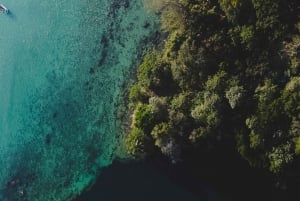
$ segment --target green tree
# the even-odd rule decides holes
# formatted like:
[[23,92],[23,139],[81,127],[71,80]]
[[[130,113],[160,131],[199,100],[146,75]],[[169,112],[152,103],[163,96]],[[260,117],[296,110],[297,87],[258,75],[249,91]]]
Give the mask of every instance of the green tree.
[[297,137],[295,141],[295,151],[296,155],[300,155],[300,137]]
[[284,109],[287,115],[289,115],[290,118],[297,117],[300,113],[300,104],[299,106],[300,98],[300,77],[292,77],[288,83],[286,85],[282,93],[282,101],[284,105]]
[[159,95],[168,94],[175,90],[174,82],[172,76],[172,74],[170,66],[167,62],[163,61],[160,54],[156,52],[152,52],[145,56],[144,60],[140,66],[138,70],[138,76],[139,84],[147,89],[149,89]]
[[168,139],[171,135],[171,130],[172,128],[168,123],[164,122],[159,124],[158,124],[154,126],[153,130],[151,131],[151,135],[155,141],[155,145],[161,148],[162,147],[165,145]]
[[[130,99],[136,107],[134,112],[132,142],[138,141],[147,146],[140,148],[145,150],[148,146],[147,142],[174,161],[178,160],[180,153],[203,150],[205,146],[194,145],[223,145],[231,146],[236,143],[237,150],[243,158],[247,160],[251,166],[268,168],[270,172],[277,174],[289,170],[288,166],[294,162],[298,163],[300,151],[300,111],[299,44],[298,1],[268,0],[216,0],[212,1],[202,0],[149,0],[152,7],[161,17],[163,34],[159,40],[163,41],[158,45],[159,51],[154,50],[145,55],[144,59],[138,70],[138,83],[131,88]],[[132,151],[136,143],[130,143]],[[148,141],[143,142],[142,136],[145,136]]]
[[210,77],[208,79],[205,85],[205,89],[206,91],[215,92],[219,94],[223,94],[226,88],[228,83],[227,82],[227,73],[224,71],[218,71],[217,73]]
[[232,109],[236,108],[240,104],[241,100],[244,96],[245,91],[243,87],[244,86],[232,86],[234,87],[230,87],[229,90],[227,90],[225,95],[228,100],[230,105]]
[[282,28],[285,28],[280,24],[279,5],[279,0],[263,0],[265,1],[259,0],[252,0],[252,3],[255,11],[256,19],[256,29],[263,33],[267,40],[272,41],[280,37],[283,32]]
[[166,97],[160,97],[154,96],[149,99],[149,105],[151,113],[158,119],[161,121],[165,120],[167,118],[168,114],[167,108],[168,102]]
[[261,130],[259,121],[258,117],[254,116],[250,116],[252,117],[246,119],[246,125],[251,131],[249,137],[249,147],[253,149],[255,149],[262,148],[264,139],[262,138],[264,137]]
[[134,126],[137,128],[142,129],[145,134],[149,134],[151,131],[155,123],[155,120],[154,115],[151,110],[150,106],[146,104],[138,104],[134,113]]
[[295,137],[299,137],[300,135],[300,122],[299,118],[295,118],[294,116],[294,118],[291,122],[289,133],[290,136]]
[[190,135],[189,136],[189,140],[193,143],[195,143],[201,139],[205,139],[209,134],[210,132],[209,128],[201,127],[193,129]]
[[129,96],[129,98],[131,102],[145,102],[147,100],[148,96],[145,90],[146,89],[143,89],[139,84],[135,84],[130,87]]
[[278,173],[282,171],[284,167],[290,163],[293,159],[294,157],[291,144],[289,143],[285,143],[287,144],[283,144],[277,147],[273,147],[271,152],[268,153],[268,158],[270,162],[270,168],[269,166],[270,171],[274,173]]
[[150,52],[145,56],[141,65],[139,66],[138,71],[138,80],[141,85],[142,86],[148,88],[149,88],[152,83],[155,82],[155,78],[153,75],[152,71],[156,68],[159,61],[159,54],[156,52]]
[[268,104],[274,100],[278,94],[278,86],[277,86],[270,80],[265,80],[264,84],[260,86],[258,86],[255,90],[255,96],[258,100],[260,104]]
[[142,129],[141,129],[134,127],[131,131],[127,136],[125,141],[126,145],[127,153],[135,157],[143,157],[150,151],[148,150],[147,149],[147,145],[151,144],[150,143],[150,140],[148,136],[146,135],[145,134]]
[[254,27],[252,26],[242,26],[241,29],[240,36],[241,40],[241,44],[245,47],[247,48],[245,49],[251,50],[253,46],[253,42],[255,37],[254,32],[255,34]]
[[[282,50],[281,50],[283,54],[288,60],[290,67],[290,69],[289,69],[292,75],[299,75],[300,71],[300,50],[299,52],[300,46],[300,35],[298,34],[292,37],[290,41],[284,41]],[[299,26],[300,28],[300,24],[299,22]],[[299,33],[300,31],[300,30],[298,31]]]
[[232,22],[236,22],[240,9],[241,5],[241,0],[219,0],[219,3],[221,8],[224,12],[228,20],[228,21]]

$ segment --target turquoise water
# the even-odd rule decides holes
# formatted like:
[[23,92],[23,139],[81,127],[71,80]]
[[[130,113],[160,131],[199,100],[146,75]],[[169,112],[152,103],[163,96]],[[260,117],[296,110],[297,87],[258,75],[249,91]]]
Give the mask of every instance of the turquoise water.
[[[154,30],[154,18],[148,15],[145,11],[140,0],[71,0],[50,0],[46,1],[28,0],[24,1],[10,0],[0,1],[9,8],[11,12],[8,16],[1,13],[0,18],[0,118],[0,201],[25,200],[35,201],[62,200],[68,200],[78,194],[93,181],[101,168],[110,164],[114,156],[114,151],[118,144],[118,123],[115,113],[124,81],[128,78],[130,67],[137,58],[140,42]],[[150,27],[144,28],[145,23],[150,23]]]

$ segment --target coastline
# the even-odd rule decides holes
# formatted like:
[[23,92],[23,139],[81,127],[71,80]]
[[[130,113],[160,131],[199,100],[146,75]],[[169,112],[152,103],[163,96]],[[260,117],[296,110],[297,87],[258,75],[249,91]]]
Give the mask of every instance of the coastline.
[[[162,4],[162,27],[171,33],[162,52],[161,49],[154,50],[146,56],[138,71],[138,81],[131,89],[130,99],[135,107],[134,125],[128,137],[128,146],[133,155],[150,155],[158,149],[165,155],[175,162],[183,159],[188,172],[193,172],[193,176],[205,179],[236,200],[246,199],[253,200],[267,199],[278,200],[293,200],[296,177],[292,178],[290,174],[299,167],[300,142],[299,137],[299,112],[293,110],[298,103],[299,71],[294,70],[293,74],[289,73],[295,68],[299,68],[299,62],[292,65],[288,62],[296,59],[291,55],[279,56],[273,52],[285,52],[290,50],[282,49],[281,44],[292,43],[297,40],[297,35],[286,37],[286,33],[295,34],[300,32],[299,23],[286,21],[277,17],[283,15],[285,10],[289,10],[289,4],[273,4],[281,9],[273,10],[272,2],[260,3],[252,2],[250,6],[256,12],[252,13],[247,5],[242,3],[236,8],[230,8],[230,4],[218,1],[209,3],[191,2],[176,2],[169,2],[167,10]],[[269,27],[265,19],[256,18],[257,13],[268,11],[268,9],[261,11],[261,5],[270,6],[271,15],[278,24],[290,26],[294,28],[284,30],[277,27]],[[240,15],[237,10],[233,17],[228,9],[249,11],[249,16]],[[269,71],[274,71],[278,74],[270,76]],[[283,72],[283,68],[288,69],[288,73]],[[200,167],[199,171],[192,167]],[[237,20],[240,16],[241,22]]]
[[[154,156],[159,158],[135,161],[129,159],[122,162],[116,161],[110,166],[105,169],[91,189],[88,190],[78,197],[78,201],[89,199],[90,200],[96,200],[101,197],[109,199],[109,197],[105,197],[105,192],[111,192],[111,195],[122,193],[130,197],[119,196],[121,197],[110,197],[110,199],[119,200],[123,199],[128,200],[133,197],[140,200],[140,194],[147,194],[147,190],[151,189],[156,187],[157,183],[160,184],[159,180],[165,177],[172,178],[170,183],[181,187],[179,189],[184,189],[201,199],[210,200],[210,196],[215,200],[247,201],[254,200],[293,201],[296,194],[293,189],[288,188],[287,180],[284,176],[273,170],[273,174],[260,166],[255,167],[250,167],[246,160],[234,150],[235,145],[226,142],[217,144],[222,147],[208,153],[185,153],[185,162],[172,165],[169,161],[158,154]],[[121,93],[123,98],[119,104],[124,106],[117,114],[121,114],[121,132],[125,133],[127,132],[130,109],[127,103],[126,92],[127,94],[130,81],[125,86]],[[151,179],[155,178],[159,179],[151,185],[145,187],[144,191],[134,186],[152,180]],[[157,175],[150,178],[143,178],[146,180],[140,180],[139,172],[146,172],[156,174]],[[210,186],[206,192],[208,196],[203,195],[203,189],[207,189],[206,186]],[[146,197],[150,200],[157,200],[157,198]],[[171,193],[158,193],[164,196]],[[109,188],[110,180],[114,184]],[[158,196],[154,191],[150,195]],[[122,183],[121,187],[113,185]],[[228,144],[232,148],[227,149]],[[108,183],[104,183],[106,178]],[[130,175],[130,178],[124,177]],[[106,187],[109,189],[103,191]],[[219,194],[223,196],[215,196]],[[125,135],[121,134],[121,137]]]
[[[118,123],[120,141],[120,145],[116,149],[115,154],[117,158],[131,158],[126,152],[125,143],[125,139],[131,129],[130,126],[132,120],[132,116],[134,108],[131,108],[129,98],[129,92],[131,85],[137,81],[137,69],[142,62],[145,55],[152,49],[161,45],[162,38],[164,37],[164,34],[159,32],[156,27],[151,34],[143,39],[140,43],[137,48],[138,49],[136,58],[132,60],[132,64],[126,77],[129,79],[125,79],[121,89],[119,98],[116,103],[116,107],[115,113],[116,119]],[[143,25],[145,29],[149,29],[149,24],[148,26]],[[158,25],[153,25],[156,26]]]
[[[116,129],[118,134],[116,140],[120,143],[115,148],[112,155],[113,160],[113,164],[103,168],[109,170],[111,165],[114,170],[114,167],[119,168],[124,161],[128,162],[132,159],[127,154],[124,146],[125,138],[129,128],[131,111],[127,104],[129,103],[128,96],[130,85],[136,80],[136,69],[142,61],[143,58],[147,51],[157,45],[160,38],[160,32],[157,32],[158,26],[154,19],[154,22],[149,21],[145,21],[145,23],[142,27],[145,31],[151,33],[143,37],[135,48],[136,55],[132,58],[128,59],[128,63],[132,63],[131,64],[127,71],[123,71],[123,81],[120,85],[119,95],[114,102],[115,109],[114,112]],[[102,178],[102,170],[101,170],[97,177],[97,182],[93,182],[82,191],[79,195],[72,199],[75,201],[95,187],[97,185],[99,178]],[[104,51],[108,51],[107,48],[111,42],[111,40],[118,40],[112,36],[101,40],[101,42],[105,43],[105,47]],[[106,52],[102,52],[102,56],[99,61],[99,65],[105,63],[106,57],[109,54]],[[116,4],[113,4],[111,14],[115,17],[117,11],[120,7],[116,6]],[[129,6],[130,5],[123,7],[128,11]],[[113,25],[109,30],[114,30]],[[157,17],[155,14],[151,17]],[[109,33],[109,35],[113,35],[113,33]]]

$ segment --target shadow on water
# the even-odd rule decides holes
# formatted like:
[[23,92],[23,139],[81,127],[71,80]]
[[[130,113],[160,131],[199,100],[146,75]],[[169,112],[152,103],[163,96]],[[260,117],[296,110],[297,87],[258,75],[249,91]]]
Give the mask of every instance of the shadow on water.
[[16,15],[12,12],[9,10],[7,14],[8,17],[12,19],[16,19]]
[[181,171],[165,160],[161,159],[153,159],[155,160],[137,161],[128,161],[126,162],[116,161],[110,166],[103,170],[95,184],[75,199],[72,201],[97,201],[101,200],[118,201],[124,200],[139,201],[166,201],[170,200],[175,201],[230,201],[222,197],[218,194],[205,183],[200,180],[192,184],[197,186],[197,192],[193,191],[189,188],[186,185],[187,180],[180,180],[180,177],[185,175]]
[[[290,190],[279,189],[274,186],[275,176],[262,169],[256,169],[249,167],[248,163],[240,158],[236,153],[232,153],[223,149],[218,151],[206,153],[189,153],[190,158],[186,157],[185,163],[173,165],[164,159],[155,159],[140,161],[134,161],[126,163],[121,163],[116,161],[110,166],[102,171],[95,184],[88,189],[72,201],[98,201],[102,199],[112,201],[130,200],[133,201],[163,201],[167,200],[178,201],[184,200],[189,201],[254,201],[297,201],[298,189],[300,180]],[[295,169],[299,169],[298,165]]]

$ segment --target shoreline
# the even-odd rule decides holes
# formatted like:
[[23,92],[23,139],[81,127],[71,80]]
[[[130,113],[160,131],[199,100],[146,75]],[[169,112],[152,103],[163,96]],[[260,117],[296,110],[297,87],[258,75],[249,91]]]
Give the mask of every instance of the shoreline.
[[[148,181],[140,180],[138,173],[148,170],[153,173],[158,169],[157,181],[165,177],[172,178],[171,183],[190,192],[198,198],[208,198],[200,192],[208,186],[207,195],[215,197],[213,200],[250,201],[254,200],[293,201],[296,194],[294,187],[295,183],[288,184],[290,178],[285,178],[285,174],[278,171],[286,164],[282,163],[276,169],[272,169],[276,158],[272,152],[268,152],[268,147],[265,147],[266,154],[268,154],[269,162],[263,161],[264,164],[253,167],[246,162],[252,159],[245,154],[238,154],[236,148],[236,141],[223,141],[223,143],[218,143],[221,139],[221,135],[216,137],[215,142],[218,148],[216,148],[210,152],[200,151],[201,148],[197,149],[192,152],[192,148],[186,150],[184,162],[173,165],[165,158],[158,154],[154,154],[154,158],[145,160],[134,161],[129,158],[124,162],[114,161],[112,165],[104,169],[102,174],[98,178],[96,183],[87,191],[77,198],[80,199],[97,199],[97,196],[103,198],[103,188],[109,188],[105,191],[115,194],[125,191],[129,196],[135,196],[135,198],[140,198],[137,193],[145,192],[140,190],[129,188],[136,184],[138,185]],[[127,94],[130,85],[135,79],[131,77],[132,79],[125,83],[120,94],[116,108],[116,114],[121,116],[117,119],[120,124],[120,141],[124,143],[123,137],[125,137],[129,127],[131,108],[128,102],[128,98]],[[224,120],[224,125],[220,126],[217,122],[210,121],[212,116],[197,116],[199,111],[197,110],[191,115],[195,121],[192,128],[185,127],[190,130],[198,128],[193,134],[195,139],[199,138],[199,143],[201,146],[201,133],[198,127],[203,127],[203,120],[215,129],[226,133],[230,133],[231,127],[227,123],[231,123],[239,128],[239,124]],[[236,112],[230,102],[230,109],[228,104],[223,108],[217,106],[222,104],[225,100],[213,106],[214,113],[212,113],[213,117],[222,119],[222,115],[218,116],[214,115],[227,111]],[[110,183],[105,183],[105,178],[109,177],[108,182],[112,180],[118,184],[123,181],[123,177],[127,175],[131,171],[133,171],[131,178],[126,178],[125,181],[130,181],[129,185],[125,183],[122,187],[108,187]],[[225,75],[221,65],[219,69],[215,69],[215,79],[223,79]],[[217,85],[213,87],[214,95],[222,96],[225,92],[225,88],[221,90],[216,87]],[[208,87],[207,91],[212,90],[210,85],[214,80],[208,72],[208,78],[205,83]],[[145,190],[149,190],[155,187],[161,182],[154,182],[152,186],[147,186]],[[149,64],[149,68],[145,70],[145,74],[151,72],[154,67]],[[247,141],[243,142],[242,146],[238,144],[242,148],[248,147]],[[133,64],[129,75],[135,75]],[[154,87],[152,90],[157,90],[157,94],[165,92]],[[197,103],[194,108],[202,109],[202,105]],[[193,83],[186,82],[186,86],[182,86],[183,92],[188,85]],[[246,113],[244,118],[237,115],[240,119],[248,119]],[[114,200],[124,199],[124,197],[115,197]],[[172,139],[171,129],[167,131]],[[205,130],[204,135],[210,132],[210,130]],[[242,134],[248,136],[247,130]],[[162,152],[165,145],[161,144]],[[243,73],[241,73],[239,78],[243,78]],[[177,84],[182,84],[179,78]],[[168,125],[174,125],[175,120]],[[181,40],[185,40],[185,36],[182,36]],[[259,89],[260,86],[252,86]],[[265,167],[270,166],[269,171]],[[151,81],[146,75],[145,80],[149,79]],[[209,112],[209,107],[205,109]],[[191,112],[187,110],[187,115]],[[253,128],[249,126],[249,131]],[[237,136],[242,135],[238,132]],[[281,150],[280,145],[277,149]],[[221,199],[218,197],[227,197]],[[153,197],[152,200],[158,200]],[[146,100],[144,104],[148,104]],[[139,129],[143,129],[142,125]],[[164,134],[163,131],[159,134]],[[125,173],[123,176],[119,175]],[[219,194],[222,196],[215,196]]]
[[[126,136],[129,132],[132,119],[132,116],[134,108],[130,107],[129,95],[129,91],[132,84],[136,83],[137,79],[137,69],[142,62],[145,55],[148,52],[152,49],[160,45],[161,45],[161,41],[164,36],[164,34],[159,31],[159,27],[153,29],[154,31],[148,36],[142,39],[137,47],[137,56],[131,59],[132,63],[131,67],[129,69],[127,77],[122,84],[119,96],[120,98],[116,101],[115,114],[117,122],[120,132],[120,140],[121,145],[117,147],[115,155],[121,159],[125,158],[126,159],[131,157],[124,152],[125,140]],[[144,30],[149,28],[149,22],[145,22],[147,23],[143,26]],[[154,26],[158,26],[155,23]]]
[[[118,137],[119,146],[116,147],[113,154],[113,158],[118,158],[113,160],[113,164],[118,163],[123,163],[119,161],[126,161],[125,164],[132,159],[128,156],[124,149],[125,138],[129,128],[131,119],[130,118],[131,111],[128,104],[128,95],[130,86],[136,78],[136,69],[142,61],[143,58],[146,52],[156,44],[160,34],[157,30],[157,28],[150,28],[150,25],[148,21],[145,22],[147,23],[143,25],[143,28],[147,30],[152,29],[151,34],[142,38],[138,45],[136,49],[136,56],[133,58],[131,58],[131,65],[128,72],[125,72],[123,76],[126,77],[121,85],[119,97],[115,101],[115,109],[114,113],[116,122],[115,122],[118,132],[119,132]],[[72,201],[75,201],[83,194],[90,191],[98,182],[93,183],[88,186],[78,195],[73,197]],[[97,181],[102,175],[102,169],[101,169],[96,179]],[[106,61],[101,58],[99,61],[104,63]],[[108,166],[103,169],[108,169],[114,164]],[[111,8],[119,9],[119,7],[113,7]],[[156,22],[152,26],[157,26]],[[106,43],[110,43],[107,40]],[[117,11],[111,12],[113,13]],[[125,8],[128,9],[128,7]]]

